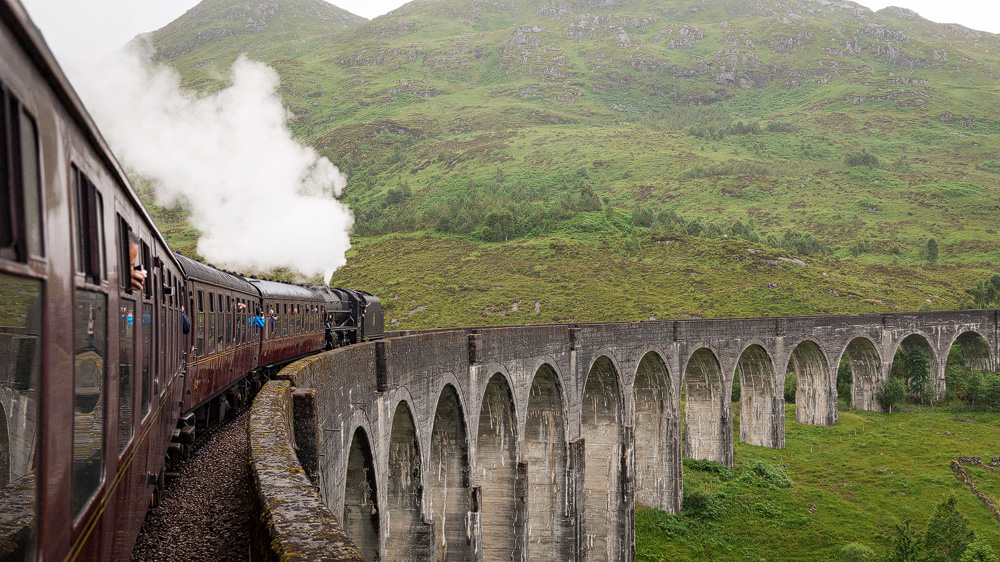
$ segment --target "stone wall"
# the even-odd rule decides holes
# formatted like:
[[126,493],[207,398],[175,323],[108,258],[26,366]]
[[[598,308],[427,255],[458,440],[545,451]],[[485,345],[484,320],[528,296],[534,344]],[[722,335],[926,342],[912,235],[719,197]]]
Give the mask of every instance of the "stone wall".
[[272,381],[267,383],[255,399],[250,415],[250,460],[253,485],[252,500],[256,525],[252,539],[252,559],[260,561],[344,561],[361,562],[363,558],[341,527],[337,519],[322,502],[316,489],[306,476],[295,454],[294,429],[292,425],[292,407],[291,384],[286,381]]

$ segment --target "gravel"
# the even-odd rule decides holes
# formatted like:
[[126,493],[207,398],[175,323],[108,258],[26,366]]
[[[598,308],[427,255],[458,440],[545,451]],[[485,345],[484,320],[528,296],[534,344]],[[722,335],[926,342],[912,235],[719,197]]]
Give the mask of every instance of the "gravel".
[[248,412],[244,411],[215,428],[199,442],[195,451],[180,467],[178,478],[166,486],[159,505],[148,512],[131,557],[131,561],[189,561],[206,560],[214,562],[249,560],[250,530],[250,509],[249,496],[251,483],[249,467]]

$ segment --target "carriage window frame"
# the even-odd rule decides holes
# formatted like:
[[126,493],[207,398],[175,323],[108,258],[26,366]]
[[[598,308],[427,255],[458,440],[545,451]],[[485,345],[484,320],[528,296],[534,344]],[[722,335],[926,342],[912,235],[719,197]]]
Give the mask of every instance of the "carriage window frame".
[[44,230],[43,226],[44,204],[42,185],[40,140],[37,123],[33,116],[19,100],[0,81],[0,258],[27,264],[33,258],[41,259],[45,257]]
[[107,277],[106,269],[104,223],[104,206],[103,197],[99,189],[76,164],[71,164],[71,179],[73,187],[73,201],[75,224],[75,265],[77,274],[83,276],[89,284],[100,286]]

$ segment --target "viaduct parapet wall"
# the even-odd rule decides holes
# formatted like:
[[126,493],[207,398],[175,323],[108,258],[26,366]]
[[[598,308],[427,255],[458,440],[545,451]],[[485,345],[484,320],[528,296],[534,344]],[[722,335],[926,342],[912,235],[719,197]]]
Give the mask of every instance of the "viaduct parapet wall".
[[[392,334],[387,339],[335,350],[297,362],[278,375],[308,394],[294,414],[315,430],[295,431],[299,454],[324,500],[367,560],[634,560],[634,508],[637,503],[677,513],[682,505],[682,458],[707,459],[733,465],[733,440],[775,448],[784,447],[784,389],[787,376],[796,376],[796,422],[828,426],[837,422],[837,370],[843,358],[850,364],[853,380],[850,403],[858,409],[879,410],[873,393],[888,378],[896,350],[922,348],[930,359],[937,392],[943,395],[945,364],[953,344],[960,342],[968,366],[993,369],[998,353],[997,310],[849,316],[786,317],[476,328]],[[733,436],[731,393],[735,379],[741,386],[739,435]]]

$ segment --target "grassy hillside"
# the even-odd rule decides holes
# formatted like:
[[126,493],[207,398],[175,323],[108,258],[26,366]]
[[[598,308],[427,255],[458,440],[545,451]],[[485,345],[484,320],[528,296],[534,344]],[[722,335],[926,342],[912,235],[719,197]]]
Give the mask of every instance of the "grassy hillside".
[[[888,553],[895,535],[895,525],[908,517],[915,531],[923,533],[937,503],[954,494],[958,500],[958,508],[978,536],[1000,552],[1000,529],[987,508],[953,475],[949,461],[960,456],[981,456],[988,464],[1000,445],[996,432],[997,414],[956,411],[940,407],[916,409],[907,413],[885,414],[842,410],[837,424],[832,427],[807,426],[794,422],[794,404],[786,407],[787,448],[781,451],[736,443],[736,467],[731,471],[707,464],[685,465],[684,484],[687,508],[679,516],[642,508],[636,514],[637,560],[801,561],[839,560],[839,550],[849,542],[862,542],[878,553]],[[1000,475],[979,467],[966,467],[974,483],[995,502],[1000,501]],[[793,484],[785,488],[776,474],[789,476]]]
[[717,317],[795,314],[861,313],[900,310],[918,310],[922,305],[944,310],[958,307],[964,289],[976,281],[975,272],[947,267],[866,265],[831,257],[806,257],[799,261],[793,255],[740,241],[704,240],[684,235],[666,237],[642,236],[632,248],[628,237],[600,231],[600,225],[608,220],[602,213],[588,213],[578,222],[579,232],[504,243],[482,243],[455,236],[420,234],[357,239],[346,265],[333,275],[334,285],[362,288],[382,297],[388,327],[407,329],[462,325],[484,325],[579,321],[644,320],[652,318]]
[[[316,0],[277,0],[259,5],[207,0],[152,36],[158,59],[177,67],[189,87],[208,90],[223,86],[229,65],[241,51],[275,66],[295,133],[349,173],[346,198],[357,218],[358,244],[374,249],[393,247],[393,234],[427,235],[427,247],[441,240],[514,242],[504,251],[516,257],[521,246],[584,230],[586,253],[595,254],[626,239],[649,240],[689,233],[699,240],[737,238],[771,251],[802,256],[829,256],[874,266],[868,275],[907,275],[924,262],[928,238],[938,241],[941,264],[954,271],[936,278],[965,280],[979,276],[1000,258],[995,216],[1000,206],[1000,163],[992,149],[1000,140],[1000,36],[931,22],[894,7],[874,13],[852,2],[647,0],[562,3],[537,0],[511,0],[499,3],[474,0],[417,1],[369,22]],[[722,307],[682,299],[682,309],[708,309],[707,313],[755,313],[768,307]],[[903,307],[924,302],[869,291],[865,297]],[[727,270],[702,261],[707,279]],[[773,313],[801,310],[796,304],[780,304]]]
[[[153,34],[160,58],[179,67],[190,85],[217,85],[237,52],[245,50],[277,67],[296,132],[350,173],[347,197],[358,216],[358,232],[363,235],[432,229],[484,238],[490,212],[510,212],[516,220],[502,238],[538,236],[596,205],[673,210],[723,230],[752,218],[763,234],[812,233],[833,248],[868,242],[864,260],[886,262],[891,249],[913,262],[927,237],[938,237],[944,257],[963,263],[992,261],[997,240],[991,216],[1000,202],[996,187],[1000,166],[991,149],[1000,136],[999,37],[950,25],[933,24],[899,8],[873,12],[849,2],[717,2],[624,0],[567,4],[522,0],[501,3],[448,0],[412,3],[370,22],[330,25],[315,21],[294,41],[267,27],[263,50],[224,40],[206,42],[203,50],[184,52],[175,47],[192,42],[190,24],[173,24]],[[873,154],[879,167],[849,166],[849,157]],[[197,15],[212,23],[221,20],[212,0]],[[470,202],[464,195],[471,190],[488,192]],[[284,0],[288,14],[304,9]]]

